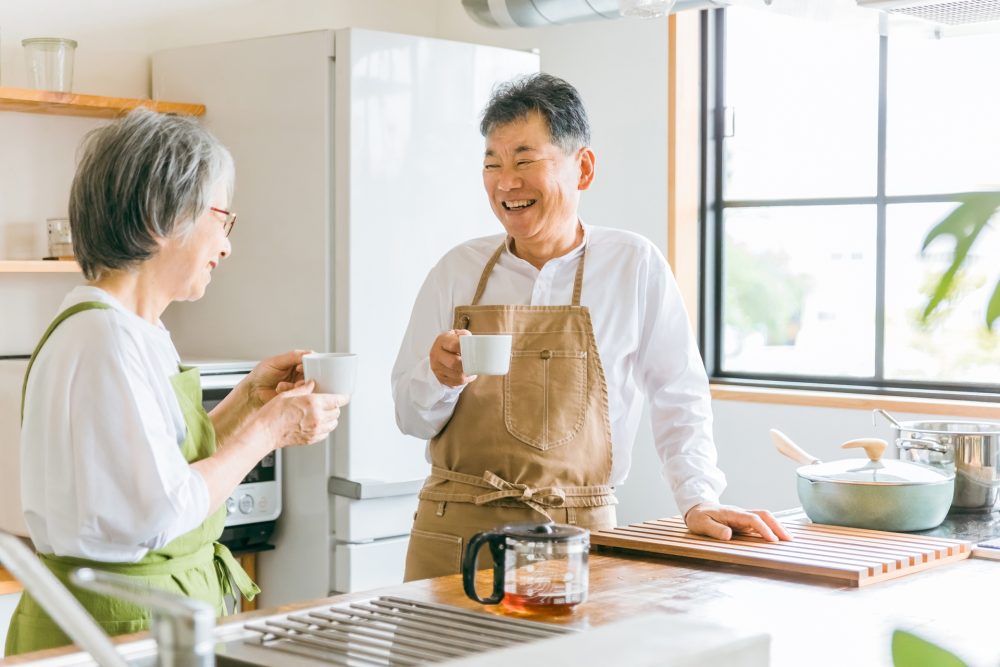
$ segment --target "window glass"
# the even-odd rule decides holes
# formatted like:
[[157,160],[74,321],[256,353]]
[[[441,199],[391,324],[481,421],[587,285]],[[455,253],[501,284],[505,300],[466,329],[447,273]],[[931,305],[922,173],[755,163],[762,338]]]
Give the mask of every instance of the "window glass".
[[725,372],[827,376],[872,377],[874,369],[875,206],[838,206],[726,208],[724,215],[722,365]]
[[724,140],[723,196],[728,200],[875,195],[877,180],[877,127],[878,51],[877,12],[865,13],[872,21],[831,24],[754,9],[734,8],[726,9],[725,105],[733,109],[731,135]]
[[912,32],[893,32],[889,39],[887,90],[887,145],[886,186],[888,195],[939,193],[994,189],[1000,185],[1000,79],[996,72],[1000,57],[1000,34],[967,35],[938,39],[923,38]]
[[952,295],[925,324],[921,316],[939,278],[950,264],[954,242],[947,238],[937,239],[921,256],[920,247],[929,230],[957,206],[953,203],[896,204],[887,207],[886,316],[885,375],[889,379],[955,383],[980,383],[997,384],[1000,380],[1000,333],[988,331],[984,326],[986,306],[1000,275],[1000,235],[988,225],[973,247],[964,267],[957,275]]

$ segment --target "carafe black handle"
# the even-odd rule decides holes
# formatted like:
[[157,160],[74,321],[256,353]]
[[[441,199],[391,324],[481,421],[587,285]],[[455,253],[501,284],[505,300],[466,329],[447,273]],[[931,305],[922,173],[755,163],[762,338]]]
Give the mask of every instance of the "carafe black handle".
[[[473,536],[466,549],[463,560],[462,568],[464,592],[471,599],[486,604],[497,604],[504,598],[504,554],[506,546],[506,534],[495,532],[482,532]],[[475,584],[478,556],[480,550],[484,544],[488,544],[493,558],[493,587],[492,595],[487,598],[480,598],[476,590]]]

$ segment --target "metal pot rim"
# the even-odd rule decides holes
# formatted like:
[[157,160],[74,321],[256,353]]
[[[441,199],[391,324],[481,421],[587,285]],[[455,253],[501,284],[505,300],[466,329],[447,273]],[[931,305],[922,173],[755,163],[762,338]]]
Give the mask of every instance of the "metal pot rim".
[[[900,431],[912,431],[945,435],[1000,435],[1000,423],[988,421],[954,420],[914,420],[910,421],[898,421]],[[945,430],[938,428],[926,428],[930,425],[941,425],[943,424],[961,427],[964,426],[987,427],[987,430]],[[896,429],[895,425],[890,427]]]

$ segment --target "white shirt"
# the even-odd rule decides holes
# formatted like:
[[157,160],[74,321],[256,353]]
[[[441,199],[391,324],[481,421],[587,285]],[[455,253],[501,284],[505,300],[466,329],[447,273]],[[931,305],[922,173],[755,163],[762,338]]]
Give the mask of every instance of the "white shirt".
[[[701,502],[718,502],[726,478],[716,464],[717,457],[711,430],[711,405],[707,378],[677,285],[661,252],[647,239],[626,231],[584,225],[584,242],[568,254],[549,261],[540,270],[511,253],[508,245],[491,274],[480,304],[538,305],[570,305],[576,271],[583,247],[587,247],[581,303],[590,309],[595,336],[608,387],[613,451],[611,485],[624,483],[631,465],[631,453],[642,411],[642,396],[649,400],[656,449],[663,464],[662,472],[682,513]],[[391,377],[397,422],[402,432],[430,440],[449,421],[462,389],[442,386],[429,367],[429,351],[436,336],[453,328],[454,307],[471,304],[482,270],[504,238],[503,234],[472,240],[449,251],[431,271],[419,292]]]
[[143,320],[101,289],[83,286],[69,292],[58,312],[83,301],[99,301],[111,305],[112,309],[82,311],[66,319],[56,329],[38,354],[29,376],[21,436],[22,505],[30,535],[39,552],[109,562],[133,562],[201,524],[209,513],[209,493],[203,478],[185,460],[180,449],[187,430],[169,377],[178,373],[179,358],[166,329]]

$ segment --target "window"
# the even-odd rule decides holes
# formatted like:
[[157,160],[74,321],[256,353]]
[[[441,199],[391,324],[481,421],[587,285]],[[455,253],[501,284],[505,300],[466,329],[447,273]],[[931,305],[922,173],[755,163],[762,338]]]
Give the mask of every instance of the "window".
[[950,260],[951,246],[939,239],[921,255],[921,245],[929,230],[957,207],[962,194],[1000,188],[1000,83],[992,65],[1000,60],[1000,35],[986,33],[934,39],[921,30],[893,24],[880,35],[878,13],[866,9],[836,22],[822,22],[756,9],[734,7],[706,14],[704,152],[704,249],[702,339],[707,364],[714,380],[917,394],[936,393],[995,399],[1000,390],[1000,332],[985,330],[986,305],[1000,276],[1000,240],[994,219],[982,234],[957,279],[951,296],[925,323],[921,316],[934,284]]

